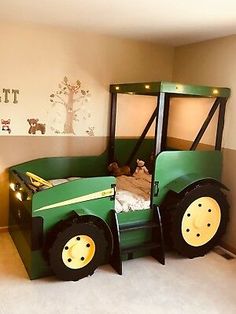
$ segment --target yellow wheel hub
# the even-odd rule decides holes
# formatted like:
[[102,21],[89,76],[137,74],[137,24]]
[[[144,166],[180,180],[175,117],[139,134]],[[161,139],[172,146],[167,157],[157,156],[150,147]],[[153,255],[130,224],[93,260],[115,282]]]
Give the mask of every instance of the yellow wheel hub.
[[62,259],[65,265],[69,268],[73,269],[77,269],[85,267],[93,258],[95,253],[95,244],[93,240],[89,236],[85,235],[77,235],[69,240],[65,245],[62,252]]
[[216,233],[220,224],[221,218],[221,212],[220,207],[216,200],[210,197],[201,197],[192,202],[187,209],[184,214],[182,221],[181,229],[182,235],[185,241],[190,245],[196,247],[204,245],[212,239]]

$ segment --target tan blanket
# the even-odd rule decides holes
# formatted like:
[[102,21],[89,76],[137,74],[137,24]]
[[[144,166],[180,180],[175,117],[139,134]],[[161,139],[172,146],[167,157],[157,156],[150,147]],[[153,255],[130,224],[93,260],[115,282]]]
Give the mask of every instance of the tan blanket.
[[116,212],[122,212],[122,211],[126,212],[130,210],[139,210],[146,209],[150,207],[150,202],[151,180],[151,175],[143,174],[139,174],[132,177],[124,176],[117,177],[117,190],[115,204],[115,208]]
[[145,199],[146,200],[150,200],[151,182],[152,179],[151,175],[143,174],[138,175],[132,176],[121,176],[116,178],[117,180],[117,191],[121,190],[125,190],[137,195]]

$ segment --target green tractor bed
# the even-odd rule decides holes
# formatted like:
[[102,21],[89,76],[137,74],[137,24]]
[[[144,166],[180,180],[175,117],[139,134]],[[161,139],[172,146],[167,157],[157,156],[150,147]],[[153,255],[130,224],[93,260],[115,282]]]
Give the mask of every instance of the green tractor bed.
[[[10,203],[9,230],[24,264],[31,279],[39,278],[53,273],[61,280],[77,280],[92,274],[99,265],[110,263],[118,273],[122,275],[122,261],[146,255],[150,255],[163,264],[165,263],[165,249],[164,242],[184,256],[192,258],[206,254],[219,240],[225,231],[228,219],[228,204],[223,190],[228,190],[221,182],[222,160],[221,146],[226,100],[230,93],[228,88],[205,87],[162,82],[155,83],[118,84],[110,86],[111,98],[111,118],[108,150],[99,156],[69,157],[56,157],[37,159],[14,166],[9,169],[10,187]],[[178,150],[168,147],[167,134],[169,100],[172,95],[186,97],[190,96],[215,98],[214,104],[192,144],[189,150]],[[150,166],[151,178],[148,206],[134,210],[116,212],[116,196],[119,192],[116,188],[119,179],[109,174],[107,168],[110,163],[115,161],[121,165],[129,165],[134,173],[137,158],[144,160]],[[115,137],[117,100],[117,93],[131,93],[158,96],[157,106],[140,138],[119,138]],[[212,151],[197,151],[196,148],[218,107],[219,111],[215,145]],[[59,185],[45,187],[45,182],[61,178],[69,180]],[[155,138],[146,138],[147,132],[156,118]],[[38,185],[27,173],[32,173],[39,177]]]

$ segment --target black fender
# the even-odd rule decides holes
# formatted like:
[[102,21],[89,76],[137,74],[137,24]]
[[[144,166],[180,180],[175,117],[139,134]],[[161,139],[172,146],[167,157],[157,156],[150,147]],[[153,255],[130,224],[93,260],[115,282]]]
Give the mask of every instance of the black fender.
[[225,190],[229,191],[229,188],[227,187],[219,181],[215,179],[209,178],[205,179],[203,179],[193,183],[189,185],[189,186],[179,193],[179,194],[184,192],[188,190],[191,190],[194,186],[198,185],[203,186],[201,185],[211,184]]
[[189,185],[182,190],[178,192],[175,191],[171,189],[167,194],[164,199],[161,203],[160,206],[161,212],[165,211],[165,208],[168,207],[179,200],[186,192],[192,190],[196,185],[201,186],[209,184],[213,185],[221,189],[223,189],[229,191],[231,190],[219,181],[215,179],[211,178],[206,178],[208,179],[202,179],[194,182]]

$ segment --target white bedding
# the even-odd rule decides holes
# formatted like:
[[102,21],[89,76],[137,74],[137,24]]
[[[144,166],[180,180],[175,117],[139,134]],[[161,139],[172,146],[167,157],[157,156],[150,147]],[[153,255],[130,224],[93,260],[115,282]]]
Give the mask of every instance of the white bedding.
[[117,190],[115,204],[115,209],[118,213],[123,211],[126,212],[130,210],[138,210],[145,209],[150,207],[150,202],[151,180],[151,175],[143,174],[138,175],[130,176],[123,176],[117,177]]
[[[123,175],[116,178],[117,182],[116,183],[116,190],[115,209],[118,213],[123,211],[126,212],[130,210],[138,210],[145,209],[150,207],[150,202],[151,180],[151,175],[143,174],[138,174],[133,176],[125,176]],[[50,181],[54,186],[74,180],[79,179],[78,177],[71,177],[67,179],[55,179]]]
[[71,181],[78,179],[80,178],[78,177],[70,177],[66,179],[65,178],[53,179],[49,180],[50,183],[54,186],[65,183]]

